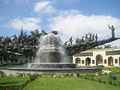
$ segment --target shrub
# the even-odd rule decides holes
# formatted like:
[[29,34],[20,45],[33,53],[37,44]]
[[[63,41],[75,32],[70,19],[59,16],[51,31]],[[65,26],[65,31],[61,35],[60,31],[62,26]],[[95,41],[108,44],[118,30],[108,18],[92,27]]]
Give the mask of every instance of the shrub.
[[69,76],[73,76],[73,73],[69,73]]
[[116,86],[117,86],[116,82],[114,82],[113,85]]
[[32,74],[36,77],[42,76],[40,75],[42,74],[37,73]]
[[80,76],[79,72],[76,72],[76,76],[79,77]]
[[61,78],[61,75],[57,74],[54,76],[57,78]]
[[117,78],[115,74],[110,74],[109,77],[110,80],[117,80]]
[[111,85],[113,85],[112,81],[110,80],[108,83]]
[[24,75],[24,73],[16,73],[18,77],[23,77]]
[[83,75],[81,74],[78,76],[81,78],[83,78]]
[[4,77],[6,74],[2,71],[0,71],[0,77]]
[[103,67],[105,66],[101,65],[98,67],[105,68]]
[[118,85],[120,88],[120,82],[119,80]]
[[0,64],[0,67],[4,66],[2,65],[4,64]]
[[84,75],[84,79],[87,79],[86,75],[85,77]]
[[47,73],[43,73],[43,75],[50,75],[50,72],[45,72]]
[[107,73],[104,73],[104,75],[107,75]]
[[103,83],[106,83],[106,81],[103,81]]
[[27,75],[28,77],[32,74],[30,73],[26,73],[26,77]]
[[92,74],[90,79],[93,81],[94,79]]
[[101,83],[103,81],[100,79],[97,80]]
[[102,75],[102,71],[99,71],[98,74],[100,77]]
[[68,77],[69,75],[70,74],[66,73],[65,72],[64,77]]
[[35,75],[31,75],[30,77],[30,81],[32,81],[36,78]]
[[54,77],[55,73],[53,71],[51,74],[50,72],[50,77]]

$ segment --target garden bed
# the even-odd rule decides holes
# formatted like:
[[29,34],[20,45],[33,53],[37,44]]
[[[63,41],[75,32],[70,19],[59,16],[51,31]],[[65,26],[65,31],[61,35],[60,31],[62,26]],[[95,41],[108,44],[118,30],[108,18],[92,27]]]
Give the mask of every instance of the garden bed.
[[1,77],[0,80],[0,90],[7,90],[5,89],[12,90],[18,90],[21,86],[26,84],[26,82],[31,78],[27,77],[16,77],[12,76],[8,76],[6,77]]

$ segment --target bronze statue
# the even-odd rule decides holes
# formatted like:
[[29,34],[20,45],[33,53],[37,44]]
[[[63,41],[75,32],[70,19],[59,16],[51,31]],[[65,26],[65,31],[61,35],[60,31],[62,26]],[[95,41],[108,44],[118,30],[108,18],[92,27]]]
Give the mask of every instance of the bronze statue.
[[98,40],[98,36],[97,33],[95,37],[96,41]]
[[72,41],[73,41],[71,36],[68,42],[67,40],[64,44],[64,46],[67,46],[69,42],[69,45],[72,45]]
[[73,42],[72,38],[72,36],[69,40],[71,46],[72,44],[72,40]]
[[79,40],[77,36],[76,40],[76,44],[79,44]]
[[84,36],[82,36],[82,44],[84,41]]
[[112,33],[112,38],[115,38],[115,32],[114,31],[115,29],[113,25],[109,26],[111,25],[108,25],[108,28],[111,29]]

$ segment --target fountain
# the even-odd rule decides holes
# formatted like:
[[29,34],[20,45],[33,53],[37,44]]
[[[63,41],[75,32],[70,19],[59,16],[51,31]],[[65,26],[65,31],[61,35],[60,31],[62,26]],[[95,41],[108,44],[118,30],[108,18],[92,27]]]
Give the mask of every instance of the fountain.
[[36,54],[36,57],[33,62],[27,64],[27,67],[23,67],[3,68],[3,71],[9,73],[13,73],[26,72],[37,73],[35,72],[40,73],[47,72],[64,73],[77,73],[75,72],[84,73],[94,73],[102,70],[101,68],[97,67],[76,67],[76,64],[70,63],[68,59],[67,58],[66,53],[64,49],[64,47],[60,38],[58,35],[55,35],[51,33],[50,33],[47,35],[43,36],[41,44],[40,43],[39,48]]
[[54,33],[48,33],[50,34],[46,35],[42,38],[42,42],[41,43],[39,46],[39,50],[37,52],[36,57],[34,61],[35,62],[29,63],[28,62],[27,66],[29,69],[34,68],[32,69],[37,68],[76,68],[76,64],[74,64],[70,63],[68,59],[67,58],[62,42],[59,36],[57,35],[52,34]]

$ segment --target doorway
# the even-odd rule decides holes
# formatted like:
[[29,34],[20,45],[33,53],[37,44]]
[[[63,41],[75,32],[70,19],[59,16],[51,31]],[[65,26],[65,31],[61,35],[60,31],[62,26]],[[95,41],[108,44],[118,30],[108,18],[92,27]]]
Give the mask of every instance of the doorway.
[[86,66],[90,66],[91,60],[90,58],[86,58]]
[[108,60],[108,66],[113,66],[113,57],[109,57]]
[[100,65],[98,64],[103,64],[103,56],[99,54],[96,56],[96,66]]

